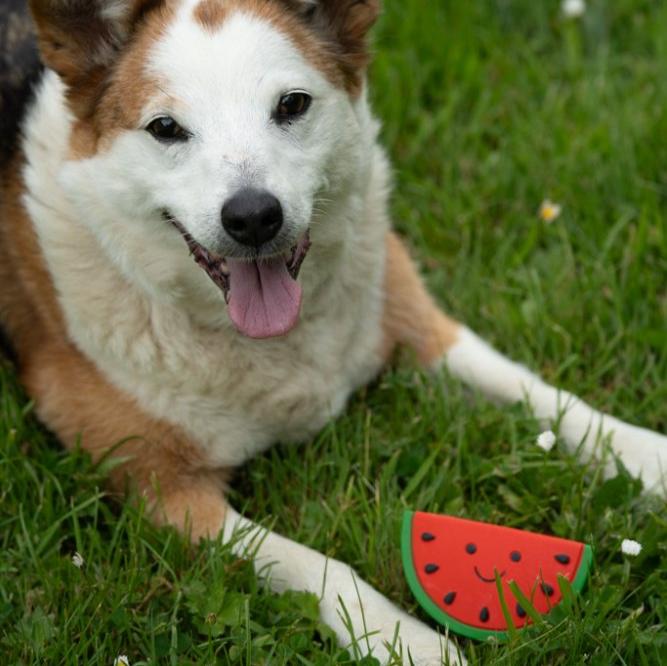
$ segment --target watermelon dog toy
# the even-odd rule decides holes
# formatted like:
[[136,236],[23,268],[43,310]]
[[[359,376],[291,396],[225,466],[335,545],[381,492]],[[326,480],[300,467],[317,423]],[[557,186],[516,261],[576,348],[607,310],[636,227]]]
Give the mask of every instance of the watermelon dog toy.
[[502,610],[495,576],[497,571],[500,578],[505,601],[515,627],[523,627],[531,620],[507,584],[513,580],[538,613],[547,613],[562,600],[558,577],[568,580],[573,590],[578,593],[584,586],[592,561],[592,547],[579,542],[443,515],[407,511],[404,516],[402,534],[402,555],[405,574],[412,591],[420,604],[433,618],[453,631],[468,637],[483,640],[491,636],[501,639],[506,638],[508,625]]

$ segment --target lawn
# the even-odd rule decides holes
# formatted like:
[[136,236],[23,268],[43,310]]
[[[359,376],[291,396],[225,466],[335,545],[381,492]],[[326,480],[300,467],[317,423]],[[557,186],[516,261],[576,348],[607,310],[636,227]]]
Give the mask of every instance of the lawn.
[[[564,20],[556,0],[390,0],[375,36],[377,56],[371,75],[375,109],[384,122],[383,140],[395,164],[394,219],[418,256],[433,292],[447,309],[508,354],[603,409],[632,422],[665,432],[667,421],[667,3],[650,0],[592,0],[582,20]],[[508,643],[459,641],[472,664],[667,664],[667,514],[665,501],[640,495],[641,486],[622,471],[605,481],[598,463],[581,464],[559,444],[547,454],[534,444],[540,428],[526,408],[494,406],[444,374],[433,379],[417,372],[404,357],[375,384],[354,397],[347,412],[306,446],[281,445],[241,469],[233,483],[232,500],[239,509],[290,537],[351,563],[366,580],[427,621],[412,599],[402,573],[399,546],[400,523],[404,508],[450,513],[586,541],[596,549],[590,585],[573,608],[553,613],[542,627],[527,630]],[[126,653],[131,664],[357,664],[353,654],[339,649],[318,619],[315,598],[295,593],[271,595],[257,581],[248,562],[236,561],[219,542],[190,547],[171,529],[154,529],[137,510],[104,495],[104,468],[94,468],[82,453],[65,454],[37,422],[8,365],[0,373],[0,651],[2,664],[112,664],[115,656]],[[548,225],[536,213],[545,197],[562,204],[562,215]],[[621,555],[619,542],[627,536],[644,544],[637,558]],[[75,550],[85,559],[81,569],[71,563]]]

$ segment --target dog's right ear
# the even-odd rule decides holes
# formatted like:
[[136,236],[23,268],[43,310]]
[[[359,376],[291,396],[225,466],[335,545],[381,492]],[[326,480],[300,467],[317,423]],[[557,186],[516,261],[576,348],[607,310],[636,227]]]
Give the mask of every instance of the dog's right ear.
[[352,90],[359,89],[364,71],[370,59],[368,40],[369,31],[380,15],[381,7],[381,0],[286,0],[289,6],[299,14],[301,18],[331,44],[331,52],[336,59],[348,85]]
[[72,109],[78,117],[85,116],[95,89],[100,89],[110,68],[115,62],[117,55],[137,24],[148,11],[162,4],[162,0],[28,0],[37,29],[39,46],[44,64],[59,74],[69,89],[68,95]]

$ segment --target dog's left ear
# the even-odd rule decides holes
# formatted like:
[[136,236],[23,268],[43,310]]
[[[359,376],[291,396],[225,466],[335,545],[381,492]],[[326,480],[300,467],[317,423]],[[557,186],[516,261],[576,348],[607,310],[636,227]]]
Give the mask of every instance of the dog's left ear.
[[302,17],[306,21],[321,35],[331,42],[340,67],[351,89],[358,88],[370,58],[368,34],[381,13],[381,0],[288,0],[292,6],[297,8]]
[[130,38],[134,29],[148,12],[162,4],[162,0],[29,0],[29,4],[37,30],[39,46],[44,63],[58,73],[68,87],[68,98],[73,111],[79,117],[85,116],[97,90],[103,87],[106,76],[115,62],[121,50]]

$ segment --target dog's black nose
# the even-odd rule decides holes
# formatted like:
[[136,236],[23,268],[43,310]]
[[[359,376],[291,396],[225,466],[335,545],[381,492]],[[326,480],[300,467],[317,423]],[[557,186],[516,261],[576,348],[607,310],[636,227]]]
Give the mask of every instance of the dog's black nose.
[[283,212],[279,200],[268,191],[245,188],[240,190],[224,204],[221,215],[223,226],[230,236],[240,243],[254,247],[258,247],[274,238],[283,224]]

